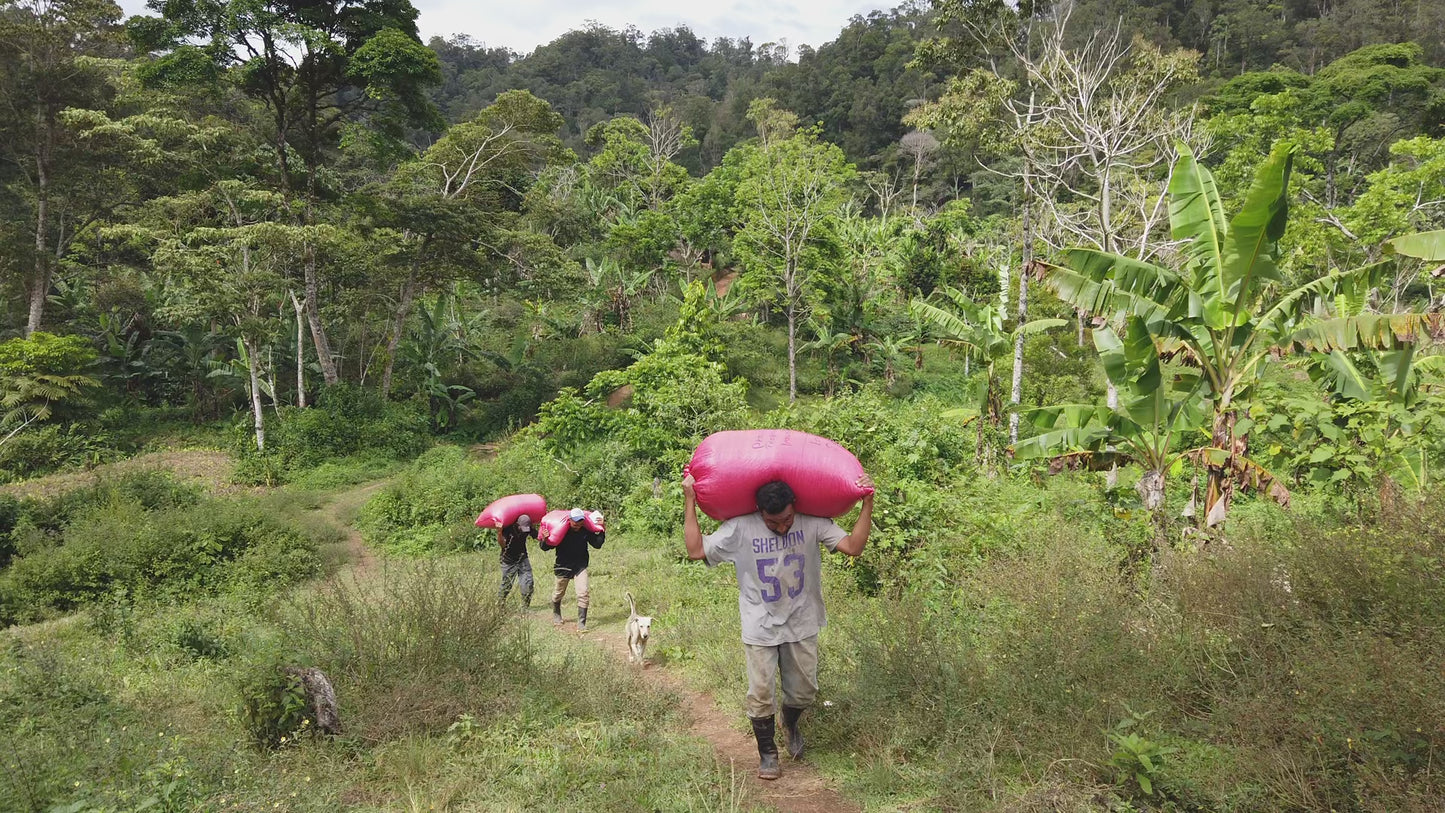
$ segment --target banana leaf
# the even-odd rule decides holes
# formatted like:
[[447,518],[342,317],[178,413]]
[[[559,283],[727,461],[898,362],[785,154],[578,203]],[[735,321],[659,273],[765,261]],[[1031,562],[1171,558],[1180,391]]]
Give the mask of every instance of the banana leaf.
[[1403,255],[1418,258],[1432,262],[1445,261],[1445,229],[1402,236],[1386,241],[1387,249]]

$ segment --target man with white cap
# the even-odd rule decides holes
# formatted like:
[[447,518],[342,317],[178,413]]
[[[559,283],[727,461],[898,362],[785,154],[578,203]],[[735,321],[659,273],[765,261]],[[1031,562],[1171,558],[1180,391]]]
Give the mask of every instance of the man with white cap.
[[538,539],[538,530],[533,526],[530,515],[521,514],[514,522],[499,529],[499,538],[501,550],[501,582],[499,600],[506,600],[515,580],[518,584],[524,605],[529,608],[534,589],[534,581],[527,548],[527,539]]
[[[569,513],[569,527],[567,532],[556,546],[556,559],[554,570],[556,580],[551,599],[554,623],[562,624],[561,602],[569,582],[574,582],[578,609],[578,631],[585,631],[589,602],[589,582],[587,569],[589,564],[589,546],[600,550],[605,540],[605,532],[601,530],[594,531],[585,524],[588,514],[579,508],[572,508]],[[593,524],[598,525],[599,514],[594,514]],[[545,540],[541,546],[547,547]]]

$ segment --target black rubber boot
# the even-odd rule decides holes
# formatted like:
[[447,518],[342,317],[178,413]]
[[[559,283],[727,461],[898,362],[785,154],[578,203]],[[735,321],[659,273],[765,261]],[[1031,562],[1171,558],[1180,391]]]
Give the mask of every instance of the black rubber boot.
[[798,707],[792,707],[784,705],[782,709],[782,716],[787,743],[787,751],[794,760],[801,760],[804,750],[804,739],[798,727],[799,719],[806,709]]
[[765,780],[775,780],[781,777],[782,773],[775,741],[776,722],[773,716],[762,718],[750,718],[756,740],[760,758],[758,777]]
[[563,619],[561,613],[561,601],[556,601],[552,603],[553,615],[553,624],[563,624]]
[[586,631],[586,621],[588,612],[587,608],[578,608],[578,631]]

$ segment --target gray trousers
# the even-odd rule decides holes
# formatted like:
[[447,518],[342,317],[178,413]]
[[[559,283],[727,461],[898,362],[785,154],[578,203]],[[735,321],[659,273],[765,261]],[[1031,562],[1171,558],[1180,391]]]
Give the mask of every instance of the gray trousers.
[[534,580],[529,558],[523,558],[514,564],[502,564],[502,570],[499,600],[505,600],[512,588],[514,581],[518,583],[524,605],[530,605],[534,589]]
[[809,708],[817,696],[818,637],[814,636],[802,641],[769,646],[761,646],[744,643],[749,689],[745,701],[746,712],[750,718],[765,718],[777,714],[774,685],[780,683],[782,705],[798,708]]

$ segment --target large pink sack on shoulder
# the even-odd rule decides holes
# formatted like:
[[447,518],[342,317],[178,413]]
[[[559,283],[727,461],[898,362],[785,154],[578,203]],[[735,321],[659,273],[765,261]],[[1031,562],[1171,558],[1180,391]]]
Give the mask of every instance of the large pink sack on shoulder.
[[694,477],[698,506],[712,519],[723,520],[757,511],[755,493],[761,485],[774,480],[787,481],[796,495],[795,509],[800,513],[831,518],[846,514],[859,499],[872,492],[872,488],[859,488],[855,482],[864,472],[857,458],[843,446],[831,440],[795,430],[735,430],[715,433],[700,443],[683,472]]
[[539,541],[542,545],[553,546],[559,545],[569,529],[569,511],[565,509],[555,509],[545,514],[538,525]]
[[515,494],[496,499],[485,508],[475,521],[476,527],[493,528],[501,528],[514,522],[519,516],[526,514],[535,522],[547,512],[545,498],[536,494]]

